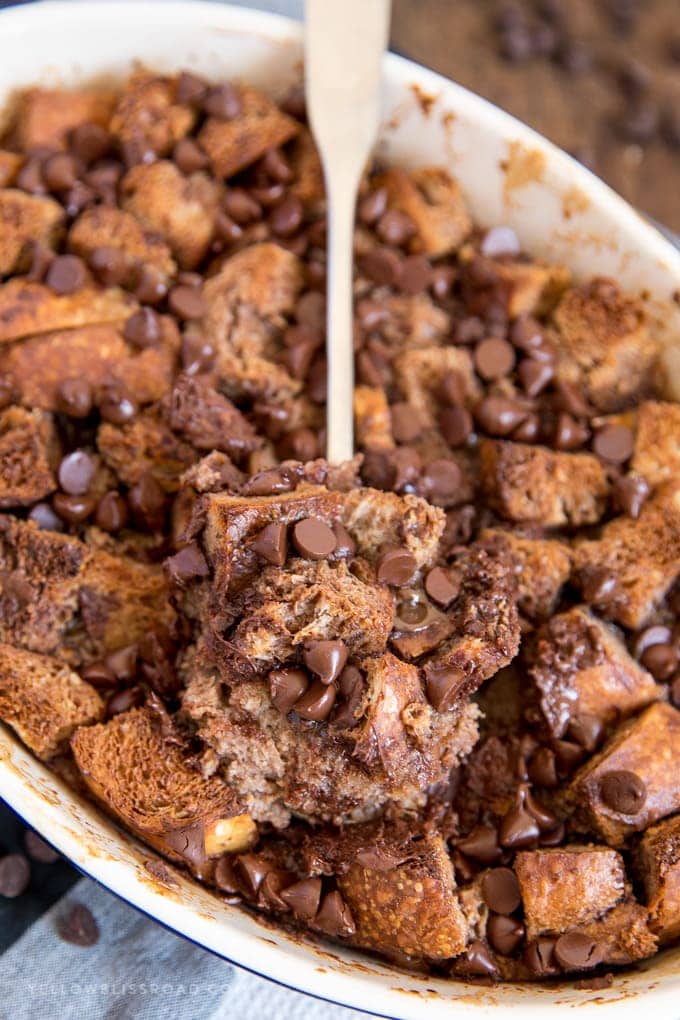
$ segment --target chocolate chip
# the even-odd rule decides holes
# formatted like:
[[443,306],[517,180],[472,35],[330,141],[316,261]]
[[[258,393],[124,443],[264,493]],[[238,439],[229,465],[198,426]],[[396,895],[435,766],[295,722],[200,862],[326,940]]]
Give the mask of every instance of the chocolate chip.
[[512,955],[523,939],[525,934],[525,928],[521,921],[514,918],[492,913],[488,918],[486,930],[487,939],[494,950],[504,956]]
[[537,414],[529,414],[525,420],[511,433],[511,437],[515,442],[530,443],[538,442],[541,437],[541,422]]
[[387,245],[398,247],[405,245],[413,236],[416,232],[416,227],[411,217],[400,209],[388,209],[381,217],[375,228],[377,236]]
[[501,437],[509,435],[526,417],[528,412],[508,398],[491,396],[483,399],[475,408],[475,418],[484,431],[492,436]]
[[653,625],[646,628],[636,636],[633,646],[633,653],[637,659],[641,659],[646,650],[657,644],[669,644],[672,639],[672,631],[670,627],[665,625]]
[[42,174],[41,164],[39,160],[29,158],[19,172],[17,176],[16,184],[18,188],[34,195],[45,195],[47,190]]
[[306,518],[296,523],[293,528],[293,541],[298,553],[306,559],[315,560],[324,559],[334,552],[336,545],[336,538],[331,527],[321,520],[316,518]]
[[443,410],[439,417],[439,427],[446,442],[454,449],[465,445],[473,430],[473,421],[470,412],[462,407],[451,407]]
[[142,304],[149,304],[156,305],[165,299],[168,289],[164,280],[159,276],[158,271],[153,268],[145,265],[141,270],[134,291],[135,295]]
[[126,320],[123,333],[125,339],[134,346],[140,349],[157,345],[161,339],[162,331],[160,318],[152,308],[142,307]]
[[520,363],[517,374],[520,382],[527,395],[531,397],[536,397],[549,385],[554,376],[554,369],[552,365],[548,363],[543,363],[532,358],[525,358]]
[[84,522],[95,511],[95,499],[85,495],[74,495],[63,493],[57,493],[52,497],[53,509],[60,518],[70,524],[78,524]]
[[113,672],[117,680],[127,684],[137,675],[137,666],[139,649],[136,643],[118,649],[106,656],[104,665]]
[[264,527],[256,536],[252,543],[251,549],[268,562],[276,566],[283,566],[287,557],[287,532],[286,525],[281,522],[272,522]]
[[188,175],[204,170],[209,166],[209,158],[194,139],[188,138],[182,138],[176,144],[173,150],[172,157],[177,166],[182,173]]
[[626,426],[620,425],[608,425],[596,431],[592,443],[594,452],[601,458],[612,464],[622,464],[630,458],[634,449],[634,438],[632,430]]
[[548,937],[539,937],[528,945],[524,954],[524,961],[531,974],[538,978],[552,975],[557,972],[554,953],[555,939]]
[[209,87],[208,82],[201,77],[185,71],[181,71],[177,80],[176,93],[176,102],[182,105],[200,106],[204,99]]
[[338,891],[332,891],[325,895],[315,919],[314,926],[332,937],[350,937],[356,933],[356,927],[350,911]]
[[127,259],[122,249],[110,246],[99,246],[91,254],[88,261],[89,265],[99,282],[106,286],[117,286],[123,284],[130,275]]
[[428,595],[434,602],[443,607],[447,607],[458,595],[460,588],[460,580],[450,571],[441,567],[436,567],[429,571],[425,578],[424,586]]
[[347,646],[340,640],[317,640],[308,642],[304,647],[303,660],[306,667],[319,678],[323,684],[330,684],[336,681],[346,664],[348,656]]
[[338,692],[342,700],[341,704],[335,703],[332,719],[332,725],[337,728],[344,729],[353,727],[359,721],[357,712],[363,699],[365,688],[365,680],[363,675],[357,667],[350,665],[345,667],[338,679]]
[[467,856],[486,864],[492,863],[500,858],[502,854],[498,841],[498,834],[496,828],[486,824],[479,824],[465,837],[457,842],[457,848]]
[[603,726],[599,719],[594,715],[587,713],[578,713],[570,719],[567,731],[567,736],[575,741],[590,752],[594,751],[601,741],[603,734]]
[[90,122],[84,122],[73,129],[69,139],[70,147],[75,156],[83,163],[88,165],[106,156],[111,146],[112,138],[106,129],[98,124]]
[[83,450],[75,450],[61,460],[58,470],[58,478],[60,486],[67,494],[80,496],[86,493],[92,481],[95,471],[95,464],[91,456]]
[[209,573],[208,565],[202,552],[196,542],[191,542],[165,561],[165,567],[169,580],[177,586],[184,586],[187,581],[207,577]]
[[426,465],[422,475],[421,483],[425,493],[433,501],[448,501],[459,495],[462,481],[462,473],[457,463],[451,459],[443,458],[437,458]]
[[513,871],[509,868],[499,867],[486,872],[482,877],[481,886],[482,897],[489,909],[498,914],[511,914],[520,906],[521,898],[518,881]]
[[269,217],[269,224],[274,234],[281,237],[288,238],[297,233],[304,221],[304,208],[300,199],[294,196],[288,196],[274,208]]
[[95,523],[103,530],[110,533],[116,533],[124,527],[128,519],[128,511],[126,502],[117,490],[110,490],[102,496],[97,505],[95,515]]
[[557,418],[553,438],[553,444],[559,450],[572,450],[580,448],[587,441],[589,434],[587,428],[578,422],[568,413],[560,413]]
[[651,489],[647,481],[642,476],[628,475],[617,479],[614,483],[611,491],[612,505],[615,511],[625,514],[633,519],[637,519],[646,500],[650,494]]
[[258,202],[243,188],[229,188],[226,193],[223,204],[224,210],[235,223],[243,226],[261,218],[262,210]]
[[119,385],[106,386],[100,395],[98,403],[100,413],[103,419],[115,425],[124,425],[131,421],[138,413],[139,407],[134,397]]
[[102,662],[94,662],[85,667],[81,672],[82,679],[93,686],[98,689],[111,689],[117,686],[118,680],[114,672],[109,666]]
[[29,829],[24,834],[24,846],[30,858],[40,863],[49,864],[56,862],[60,856],[59,852],[50,845],[37,833]]
[[308,676],[303,670],[294,668],[284,668],[271,671],[268,676],[268,682],[271,701],[280,712],[285,715],[289,713],[295,704],[307,690],[309,683]]
[[113,694],[108,700],[106,706],[106,717],[110,718],[128,711],[132,708],[140,706],[144,701],[144,690],[139,686],[124,689]]
[[28,861],[22,854],[12,853],[0,857],[0,896],[7,898],[16,898],[26,890],[30,881],[30,867]]
[[26,249],[27,255],[30,259],[30,266],[26,275],[26,280],[32,282],[43,282],[50,265],[56,254],[49,248],[37,241],[32,241],[27,244]]
[[584,571],[581,586],[583,596],[586,602],[603,607],[609,605],[616,597],[618,590],[618,582],[616,576],[603,568],[594,568]]
[[457,704],[465,678],[465,673],[461,670],[451,666],[436,666],[428,663],[425,667],[425,685],[428,699],[436,710],[442,712],[447,712]]
[[375,246],[359,257],[357,261],[359,272],[377,285],[394,287],[397,282],[400,270],[400,257],[394,250],[383,246]]
[[[465,317],[454,324],[453,336],[452,338],[455,343],[465,345],[474,343],[484,337],[486,330],[484,322],[477,316],[471,316]],[[456,403],[462,403],[459,399]]]
[[207,312],[207,305],[202,295],[201,290],[192,286],[180,285],[172,288],[168,296],[168,304],[171,311],[179,318],[184,321],[200,318]]
[[645,784],[637,774],[628,770],[615,770],[605,773],[601,778],[599,784],[600,797],[605,805],[617,813],[628,815],[637,814],[645,804],[647,797],[647,790]]
[[587,418],[592,414],[592,410],[585,399],[581,391],[574,385],[559,379],[556,379],[554,384],[556,393],[556,398],[555,403],[558,408],[575,417]]
[[82,903],[75,903],[66,908],[57,921],[57,933],[62,940],[81,947],[91,947],[98,942],[100,933],[98,924],[89,908]]
[[574,930],[562,934],[557,940],[554,947],[554,954],[558,963],[563,970],[584,970],[597,966],[605,956],[605,947],[584,933]]
[[310,877],[294,883],[281,892],[281,898],[299,919],[308,922],[314,919],[319,909],[322,889],[322,879],[317,877]]
[[333,555],[338,558],[352,558],[356,553],[356,544],[346,528],[339,522],[334,522],[332,527],[336,540],[335,550]]
[[488,948],[482,940],[473,940],[469,945],[466,951],[466,970],[473,975],[486,976],[498,976],[498,969]]
[[474,353],[474,362],[477,373],[486,381],[498,380],[509,374],[513,369],[515,361],[515,355],[512,345],[500,338],[490,337],[481,341],[476,347]]
[[400,587],[408,583],[417,568],[417,563],[414,556],[405,548],[401,547],[389,546],[381,551],[376,562],[376,577],[379,583]]
[[240,94],[233,85],[225,82],[213,87],[209,88],[203,102],[203,108],[205,113],[212,117],[223,120],[231,120],[243,114],[243,104]]
[[421,415],[418,410],[405,402],[398,402],[390,406],[392,431],[395,441],[399,443],[410,443],[422,433],[424,425]]
[[546,747],[541,747],[532,756],[528,765],[528,775],[532,782],[539,786],[550,789],[557,787],[559,783],[556,766],[556,759],[554,751]]
[[540,835],[539,825],[533,815],[528,812],[524,806],[518,804],[505,814],[500,823],[499,830],[499,841],[502,847],[514,850],[528,848],[535,845]]
[[441,266],[431,267],[430,282],[430,288],[434,297],[439,301],[443,301],[450,295],[456,276],[456,270],[451,266]]
[[216,352],[212,344],[201,336],[185,336],[182,341],[181,354],[182,365],[185,373],[192,376],[210,370],[214,363]]
[[560,771],[569,774],[578,765],[583,761],[586,755],[584,750],[581,746],[570,741],[562,740],[554,740],[552,745]]
[[244,884],[246,891],[252,896],[256,896],[265,877],[271,867],[269,863],[258,854],[247,853],[238,855],[235,860],[234,864]]
[[302,719],[319,722],[327,719],[333,707],[337,693],[336,688],[333,684],[327,685],[319,681],[315,681],[294,705],[294,711]]
[[539,841],[540,845],[548,847],[561,845],[564,841],[566,833],[566,827],[563,822],[559,822],[551,829],[543,831]]
[[649,647],[642,656],[641,662],[657,680],[662,681],[668,680],[674,673],[678,663],[678,650],[675,645],[658,643]]
[[482,240],[480,247],[481,254],[488,258],[497,258],[505,256],[517,256],[521,250],[520,242],[514,230],[507,226],[496,226],[487,231]]
[[358,217],[362,223],[371,226],[378,222],[387,210],[388,198],[387,188],[381,187],[370,192],[360,200],[358,207]]
[[523,314],[516,319],[511,328],[510,334],[510,338],[513,344],[525,353],[529,353],[534,349],[543,343],[544,335],[543,327],[539,321],[529,314]]
[[60,411],[72,418],[82,419],[88,416],[92,410],[93,400],[90,384],[84,379],[73,378],[63,380],[59,385],[56,396],[57,405]]
[[416,295],[426,290],[430,284],[432,276],[432,270],[428,259],[421,255],[413,255],[404,258],[401,262],[397,280],[398,289],[403,293]]
[[223,211],[219,210],[216,215],[214,223],[214,227],[216,236],[223,241],[232,244],[240,240],[243,235],[243,229]]
[[58,255],[51,262],[45,278],[46,285],[59,295],[68,295],[76,292],[84,286],[86,279],[86,270],[82,259],[74,255]]
[[42,170],[43,179],[50,191],[59,192],[66,191],[74,184],[78,176],[78,167],[74,158],[69,153],[57,153],[48,158],[43,165]]
[[140,478],[138,483],[128,491],[128,504],[134,519],[139,526],[152,530],[158,530],[162,526],[166,501],[163,489],[151,474],[147,473]]

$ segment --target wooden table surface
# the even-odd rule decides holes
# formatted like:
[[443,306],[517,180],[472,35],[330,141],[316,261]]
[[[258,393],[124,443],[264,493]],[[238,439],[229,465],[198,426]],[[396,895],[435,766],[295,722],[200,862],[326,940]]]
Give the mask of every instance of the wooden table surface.
[[631,107],[632,99],[617,84],[617,71],[632,56],[649,70],[651,82],[645,96],[660,110],[673,105],[680,125],[680,54],[671,57],[671,39],[680,48],[680,0],[641,0],[639,14],[629,34],[618,32],[604,10],[614,0],[571,0],[563,3],[565,34],[584,43],[594,67],[584,73],[570,74],[550,58],[535,58],[515,64],[498,56],[502,40],[494,27],[500,12],[511,4],[534,19],[539,0],[394,0],[392,48],[454,79],[505,108],[568,150],[587,155],[595,170],[630,201],[676,231],[680,229],[680,137],[673,146],[658,137],[645,146],[622,137],[617,122]]

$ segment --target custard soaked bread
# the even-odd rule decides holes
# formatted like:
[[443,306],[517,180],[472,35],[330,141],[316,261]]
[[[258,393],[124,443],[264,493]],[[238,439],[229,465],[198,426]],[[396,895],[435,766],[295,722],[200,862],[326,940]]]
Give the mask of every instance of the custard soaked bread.
[[139,68],[115,90],[30,88],[19,96],[0,146],[0,717],[37,756],[91,794],[119,824],[220,893],[296,929],[359,946],[410,968],[467,980],[543,980],[633,964],[680,937],[678,733],[680,714],[680,413],[665,391],[655,327],[642,299],[606,279],[573,279],[568,268],[531,259],[507,225],[478,229],[448,168],[369,166],[361,182],[354,238],[355,457],[342,465],[325,462],[327,212],[322,172],[298,89],[277,103],[248,85]]

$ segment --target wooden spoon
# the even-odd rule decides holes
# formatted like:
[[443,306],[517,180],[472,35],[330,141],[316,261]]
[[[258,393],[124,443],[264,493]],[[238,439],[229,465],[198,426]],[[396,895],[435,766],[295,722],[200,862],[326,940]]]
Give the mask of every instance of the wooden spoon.
[[328,388],[327,403],[327,460],[333,464],[353,457],[353,402],[354,372],[352,287],[353,247],[353,227],[358,186],[376,137],[381,110],[381,59],[387,44],[392,0],[306,0],[305,58],[306,62],[306,99],[309,122],[323,163],[328,207],[328,277],[327,332]]

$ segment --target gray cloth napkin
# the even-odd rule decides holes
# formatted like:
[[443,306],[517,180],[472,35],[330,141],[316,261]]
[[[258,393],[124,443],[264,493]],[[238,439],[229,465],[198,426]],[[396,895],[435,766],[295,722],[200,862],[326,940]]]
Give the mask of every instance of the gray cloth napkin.
[[[367,1014],[326,1003],[284,988],[235,967],[156,924],[91,881],[83,878],[8,949],[0,960],[0,1020],[196,1020],[369,1020]],[[84,948],[64,942],[57,935],[57,919],[75,902],[88,906],[98,923],[101,935],[95,946]]]

